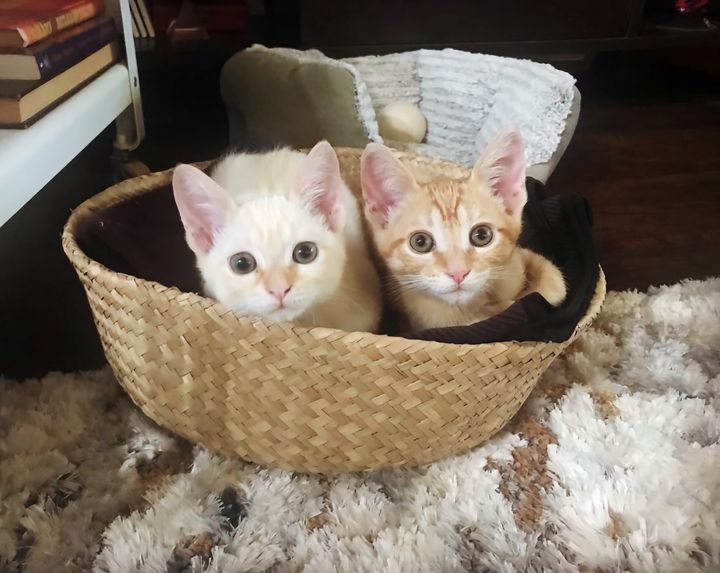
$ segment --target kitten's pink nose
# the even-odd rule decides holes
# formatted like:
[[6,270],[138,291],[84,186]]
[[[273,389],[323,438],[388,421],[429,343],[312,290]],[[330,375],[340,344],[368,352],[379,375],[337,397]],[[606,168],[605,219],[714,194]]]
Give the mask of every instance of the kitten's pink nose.
[[461,284],[466,277],[469,273],[469,270],[464,269],[456,271],[448,272],[447,271],[447,275],[451,277],[458,285]]
[[288,293],[291,289],[293,285],[287,286],[283,285],[277,287],[267,288],[268,292],[278,300],[278,302],[282,303]]

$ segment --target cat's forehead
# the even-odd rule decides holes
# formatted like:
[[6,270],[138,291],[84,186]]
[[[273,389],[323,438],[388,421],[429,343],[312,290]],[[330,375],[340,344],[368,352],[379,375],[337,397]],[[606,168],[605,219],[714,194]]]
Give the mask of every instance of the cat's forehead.
[[289,241],[310,240],[320,240],[329,233],[319,216],[311,213],[296,202],[284,197],[270,195],[239,204],[224,235],[228,247],[237,248],[241,246],[275,249],[283,250]]
[[482,213],[492,214],[497,209],[497,202],[491,196],[472,186],[467,179],[436,178],[420,186],[420,207],[426,209],[432,213],[432,218],[444,224],[454,225],[468,216],[472,216]]
[[285,220],[289,217],[295,217],[298,210],[298,205],[283,195],[267,194],[262,196],[239,202],[236,212],[238,216],[246,219],[248,223],[256,222],[270,225]]
[[457,219],[458,215],[458,211],[465,199],[467,188],[467,182],[446,178],[436,179],[423,185],[423,190],[432,207],[437,211],[441,219],[447,221]]

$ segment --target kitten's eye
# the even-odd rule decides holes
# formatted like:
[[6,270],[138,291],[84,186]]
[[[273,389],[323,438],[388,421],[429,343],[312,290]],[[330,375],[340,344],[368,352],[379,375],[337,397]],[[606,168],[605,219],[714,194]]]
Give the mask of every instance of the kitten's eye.
[[410,237],[409,242],[411,248],[418,253],[427,253],[433,250],[434,246],[434,240],[431,234],[426,232],[416,232]]
[[486,246],[492,241],[493,237],[493,230],[487,225],[481,224],[474,226],[470,233],[470,240],[471,244],[477,247],[481,247]]
[[301,242],[296,245],[293,254],[293,260],[300,264],[308,264],[315,260],[318,254],[318,249],[316,244],[312,242]]
[[241,252],[233,255],[230,257],[229,264],[232,271],[237,274],[247,274],[252,272],[256,269],[257,265],[255,258],[249,253],[245,252]]

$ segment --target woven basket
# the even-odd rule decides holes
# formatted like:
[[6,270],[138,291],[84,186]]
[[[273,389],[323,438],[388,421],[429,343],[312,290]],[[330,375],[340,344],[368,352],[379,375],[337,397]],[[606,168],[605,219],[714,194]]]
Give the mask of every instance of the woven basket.
[[[174,432],[224,454],[271,466],[300,471],[330,473],[424,464],[471,449],[491,437],[507,423],[523,404],[543,371],[596,315],[604,298],[605,282],[601,272],[593,302],[570,340],[562,343],[497,343],[478,345],[456,345],[321,328],[309,329],[239,317],[208,298],[116,272],[87,257],[74,238],[80,222],[92,212],[171,183],[170,170],[125,181],[88,200],[73,212],[63,232],[63,247],[84,285],[107,359],[121,385],[147,416]],[[466,168],[428,158],[405,155],[400,159],[415,171],[463,176]],[[359,150],[340,149],[338,153],[345,180],[357,192],[359,184]]]

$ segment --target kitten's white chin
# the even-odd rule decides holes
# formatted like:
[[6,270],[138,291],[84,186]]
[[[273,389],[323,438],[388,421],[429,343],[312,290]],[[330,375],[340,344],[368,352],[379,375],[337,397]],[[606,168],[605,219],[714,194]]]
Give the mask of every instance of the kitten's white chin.
[[475,292],[466,290],[456,290],[454,291],[439,293],[434,293],[439,299],[446,303],[456,305],[462,305],[470,302],[479,295]]
[[457,285],[445,283],[437,286],[431,290],[432,294],[445,303],[453,305],[468,305],[487,291],[489,274],[486,270],[480,273],[475,273],[471,281],[465,281],[458,289]]
[[290,322],[295,320],[303,313],[304,309],[288,307],[279,307],[275,310],[265,313],[262,318],[269,322]]

